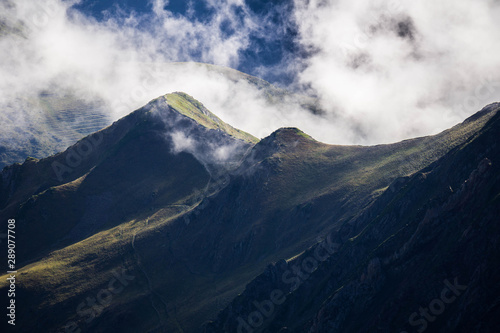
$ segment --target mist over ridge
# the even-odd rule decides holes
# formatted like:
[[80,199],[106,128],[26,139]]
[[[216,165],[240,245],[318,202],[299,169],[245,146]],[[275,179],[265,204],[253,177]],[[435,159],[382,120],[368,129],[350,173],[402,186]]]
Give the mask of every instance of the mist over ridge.
[[[259,1],[204,1],[199,3],[155,0],[138,5],[132,1],[123,3],[105,2],[45,0],[41,1],[21,0],[14,3],[7,1],[1,3],[0,115],[4,128],[0,136],[0,146],[17,149],[40,136],[37,125],[44,122],[47,106],[39,100],[48,93],[68,104],[70,110],[79,109],[83,126],[97,111],[100,126],[111,123],[159,96],[176,91],[184,91],[197,99],[226,122],[259,138],[265,137],[280,127],[297,127],[322,142],[340,144],[378,144],[437,133],[460,122],[484,106],[499,99],[500,90],[498,48],[499,29],[495,28],[500,14],[498,1],[477,1],[465,4],[448,1],[438,4],[428,0],[417,3],[391,1],[323,2],[280,1],[272,6]],[[191,62],[203,62],[242,70],[302,96],[312,96],[317,102],[316,108],[322,114],[313,114],[300,103],[270,103],[259,87],[227,70],[219,70]],[[74,138],[61,131],[56,134],[68,143]],[[51,147],[52,153],[64,147],[65,143]]]

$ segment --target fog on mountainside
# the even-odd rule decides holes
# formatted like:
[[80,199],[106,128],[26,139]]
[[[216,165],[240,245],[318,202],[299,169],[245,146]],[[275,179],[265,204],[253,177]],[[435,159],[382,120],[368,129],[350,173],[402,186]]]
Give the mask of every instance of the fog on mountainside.
[[[48,111],[38,100],[46,93],[64,96],[72,95],[89,103],[103,105],[99,110],[110,122],[123,116],[153,99],[168,92],[183,91],[197,98],[222,119],[260,138],[281,127],[298,127],[323,142],[341,144],[376,144],[436,133],[461,121],[486,105],[499,99],[500,88],[498,50],[498,2],[483,0],[465,4],[450,1],[438,4],[429,0],[416,3],[383,1],[304,3],[297,1],[282,1],[272,4],[260,1],[187,2],[154,0],[146,2],[74,1],[45,0],[41,1],[21,0],[14,3],[2,1],[1,8],[0,116],[4,125],[0,139],[3,146],[15,149],[41,135],[37,125]],[[282,88],[318,99],[316,109],[324,111],[320,117],[311,115],[310,109],[295,105],[279,105],[268,103],[257,87],[229,79],[189,64],[181,70],[173,70],[165,63],[195,61],[232,67],[268,80]],[[70,110],[89,110],[70,101]],[[88,118],[82,115],[81,122],[83,128]]]

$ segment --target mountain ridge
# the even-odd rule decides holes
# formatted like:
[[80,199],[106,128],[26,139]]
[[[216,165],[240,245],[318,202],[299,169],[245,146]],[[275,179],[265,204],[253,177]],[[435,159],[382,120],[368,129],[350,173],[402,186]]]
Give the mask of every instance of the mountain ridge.
[[[19,132],[12,133],[11,137],[5,137],[0,147],[0,169],[8,165],[24,161],[27,157],[44,158],[66,149],[75,142],[111,124],[112,118],[108,109],[113,106],[118,106],[122,109],[130,110],[137,101],[133,98],[129,100],[108,100],[97,92],[89,94],[88,89],[84,87],[84,97],[81,91],[65,87],[56,86],[54,82],[49,82],[43,90],[20,96],[15,104],[17,112],[30,115],[28,124]],[[275,86],[263,80],[227,67],[191,62],[185,63],[165,63],[159,64],[141,63],[137,64],[139,72],[145,77],[140,88],[150,90],[161,84],[170,80],[172,76],[179,78],[183,76],[184,72],[198,71],[208,80],[208,84],[219,77],[230,85],[244,85],[256,92],[256,97],[268,105],[282,109],[298,106],[308,112],[321,115],[316,98],[296,94]],[[222,93],[214,88],[213,93]],[[157,96],[165,92],[160,90]],[[9,109],[15,107],[9,104]],[[7,125],[10,119],[5,119]],[[246,138],[250,140],[256,140],[250,137]]]
[[[454,318],[447,327],[442,319],[436,323],[428,317],[413,316],[412,311],[418,309],[419,304],[428,304],[434,295],[438,297],[443,280],[450,285],[447,278],[457,283],[458,268],[453,267],[452,261],[457,259],[456,254],[443,251],[434,251],[433,261],[444,262],[449,272],[443,275],[437,268],[439,264],[427,270],[393,271],[390,276],[391,265],[402,267],[428,266],[425,257],[434,247],[453,246],[467,247],[467,243],[460,240],[472,233],[476,233],[476,242],[489,231],[478,229],[474,231],[472,223],[463,218],[461,224],[451,226],[447,234],[455,234],[459,241],[456,246],[453,241],[429,243],[432,239],[436,240],[437,231],[444,233],[447,227],[440,219],[440,214],[448,221],[455,219],[456,214],[474,215],[475,209],[465,208],[464,203],[488,207],[490,213],[475,217],[488,225],[490,232],[498,233],[494,216],[498,216],[498,194],[500,190],[498,174],[498,155],[492,145],[500,128],[500,116],[496,114],[480,134],[412,176],[395,180],[373,205],[359,217],[296,257],[278,261],[248,285],[243,293],[221,312],[215,321],[207,323],[204,327],[204,332],[304,332],[329,332],[333,331],[352,332],[384,332],[416,326],[423,330],[430,326],[432,331],[491,332],[495,330],[496,321],[492,315],[482,325],[474,324],[474,316],[463,314],[466,310],[454,307]],[[469,302],[482,303],[478,300],[471,301],[471,295],[480,295],[484,300],[498,294],[497,289],[492,293],[494,282],[490,271],[484,278],[488,281],[489,288],[468,283],[466,295],[460,299],[460,303]],[[481,257],[490,268],[497,256],[493,255],[498,246],[498,240],[492,248],[483,249],[489,254]],[[398,303],[403,303],[409,292],[413,294],[411,299],[415,299],[414,310],[409,303],[406,314],[396,308]],[[469,273],[474,272],[476,263],[470,257],[462,266],[469,267]],[[269,301],[276,290],[281,291],[280,301],[273,304]],[[289,274],[294,264],[304,268],[306,272]],[[496,197],[483,201],[491,191],[486,188],[495,189]],[[327,257],[318,258],[318,253],[325,253],[325,243],[329,246]],[[416,248],[418,244],[431,244],[431,250]],[[418,290],[411,285],[419,285],[426,297],[417,296]],[[366,320],[362,323],[355,319],[362,313]],[[426,279],[411,278],[414,274],[425,275]],[[311,268],[306,268],[305,262],[316,262]],[[464,281],[465,272],[461,272],[459,282]],[[426,192],[421,193],[418,187],[426,187]],[[343,276],[345,282],[339,281],[338,274]],[[444,179],[453,177],[453,181],[447,183]],[[423,209],[418,209],[420,201],[424,203]],[[384,241],[384,229],[389,230]],[[415,319],[405,323],[410,315]],[[495,303],[495,299],[490,299],[487,304]],[[468,275],[476,282],[479,278]],[[476,162],[468,164],[468,158]],[[459,227],[464,231],[453,231]],[[469,257],[473,252],[469,246]],[[495,157],[492,161],[486,156]],[[367,258],[362,257],[363,250]]]
[[[388,145],[366,146],[343,146],[322,144],[295,128],[282,128],[255,144],[235,137],[224,131],[224,126],[201,109],[197,115],[204,121],[214,121],[209,128],[172,108],[162,96],[99,132],[80,141],[99,142],[85,158],[71,166],[72,171],[59,180],[52,166],[53,162],[66,163],[66,158],[79,148],[78,144],[61,153],[42,160],[33,159],[3,169],[0,184],[0,218],[15,217],[18,222],[18,234],[32,241],[28,248],[20,249],[21,298],[30,299],[37,312],[37,321],[23,323],[22,330],[59,331],[70,322],[85,330],[120,329],[124,331],[184,330],[194,331],[224,308],[273,262],[283,263],[283,258],[298,258],[321,238],[333,233],[345,238],[353,230],[349,223],[369,214],[376,201],[400,190],[410,176],[434,163],[451,151],[457,150],[480,133],[489,121],[499,115],[496,106],[440,134]],[[85,300],[84,295],[97,293],[113,276],[112,271],[124,269],[136,279],[111,304],[103,304],[103,310],[91,319],[76,310]],[[175,94],[191,107],[196,106],[187,95]],[[218,149],[225,146],[234,148],[229,155],[217,153]],[[45,295],[55,292],[54,298],[47,300]],[[21,319],[29,314],[19,309]],[[54,283],[65,287],[56,291]],[[95,278],[88,280],[89,271]]]

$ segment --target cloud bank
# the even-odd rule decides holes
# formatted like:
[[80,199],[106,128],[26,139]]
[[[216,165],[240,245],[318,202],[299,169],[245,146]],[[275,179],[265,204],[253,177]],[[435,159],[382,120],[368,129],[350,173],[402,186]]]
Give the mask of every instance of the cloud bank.
[[314,51],[314,55],[306,60],[306,69],[299,74],[301,82],[309,84],[312,90],[319,95],[326,109],[334,110],[357,125],[358,130],[352,133],[351,141],[356,142],[358,133],[365,142],[388,142],[414,136],[435,133],[462,120],[488,103],[499,100],[500,94],[500,43],[499,15],[500,2],[491,0],[469,1],[380,1],[338,1],[297,1],[296,17],[300,25],[301,43]]
[[[99,21],[72,8],[79,1],[43,0],[18,0],[14,5],[4,0],[0,4],[0,118],[4,126],[0,138],[0,146],[15,147],[20,141],[29,144],[29,135],[43,135],[36,127],[45,120],[47,109],[40,101],[40,95],[48,92],[74,96],[105,115],[108,123],[125,115],[160,95],[175,91],[184,91],[200,101],[223,120],[258,137],[264,137],[279,127],[296,126],[323,142],[341,144],[371,144],[392,142],[411,137],[436,133],[457,123],[489,103],[500,100],[500,28],[500,2],[492,0],[440,1],[330,1],[282,1],[271,14],[259,15],[251,7],[255,1],[231,0],[220,1],[204,0],[212,14],[207,18],[197,18],[191,9],[182,15],[166,10],[167,1],[151,0],[149,12],[125,11],[116,6]],[[276,63],[269,61],[254,69],[257,74],[270,78],[273,71],[295,72],[287,87],[299,93],[317,96],[324,113],[316,116],[296,103],[270,103],[260,89],[247,80],[228,77],[227,73],[191,63],[177,64],[171,62],[197,61],[237,68],[244,67],[245,54],[251,51],[256,54],[272,33],[288,34],[289,20],[294,22],[297,34],[291,37],[299,47]],[[293,17],[284,18],[278,14],[285,4]],[[255,43],[255,35],[263,42]]]

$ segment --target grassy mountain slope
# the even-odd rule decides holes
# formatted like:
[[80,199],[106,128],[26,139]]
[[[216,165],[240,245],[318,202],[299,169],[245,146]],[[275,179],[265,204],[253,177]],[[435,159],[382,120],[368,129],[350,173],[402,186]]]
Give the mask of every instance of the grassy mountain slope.
[[[167,331],[192,332],[222,309],[273,261],[298,255],[327,233],[336,232],[368,210],[394,180],[413,173],[432,163],[479,132],[498,111],[498,105],[492,105],[474,117],[438,135],[371,147],[325,145],[294,128],[281,129],[256,144],[254,138],[223,123],[191,97],[178,93],[158,99],[60,154],[41,160],[31,159],[3,170],[0,186],[0,218],[17,218],[19,238],[30,240],[30,246],[20,247],[19,281],[20,299],[30,299],[32,306],[19,309],[19,318],[32,318],[19,323],[22,331],[61,331],[67,325],[98,332],[112,329],[129,332]],[[88,303],[110,284],[122,270],[131,276],[123,290],[113,295],[112,299],[93,306]],[[53,163],[67,164],[72,163],[62,180],[54,172]],[[230,158],[218,159],[218,149],[231,147]],[[86,154],[78,163],[74,159],[74,151]],[[93,145],[90,153],[86,153],[87,141]]]
[[[205,165],[191,155],[183,152],[173,153],[172,141],[167,134],[172,126],[184,131],[194,138],[201,135],[207,142],[211,139],[222,145],[226,141],[244,152],[252,143],[237,138],[226,132],[206,127],[185,116],[167,103],[167,99],[176,99],[172,94],[165,98],[161,97],[117,122],[113,125],[82,140],[62,153],[40,160],[30,158],[23,164],[12,165],[4,169],[2,180],[1,203],[2,213],[17,215],[26,220],[40,222],[24,226],[27,232],[39,235],[30,248],[25,249],[31,256],[75,228],[71,223],[80,220],[80,224],[89,224],[72,231],[77,239],[92,232],[79,229],[100,229],[107,226],[108,222],[112,224],[119,223],[123,217],[130,217],[150,205],[163,206],[167,203],[175,202],[192,193],[190,189],[183,192],[182,188],[203,187],[210,177]],[[233,130],[239,137],[252,139],[251,135]],[[63,228],[47,229],[48,220]],[[233,129],[219,120],[219,126],[229,129]],[[204,107],[199,105],[201,115]],[[39,236],[46,233],[48,238]]]
[[[441,332],[495,332],[498,326],[498,305],[500,291],[496,282],[499,244],[498,215],[500,211],[500,162],[497,142],[500,129],[500,115],[496,114],[475,135],[432,164],[411,176],[396,180],[374,203],[357,218],[328,235],[328,240],[315,245],[299,256],[271,265],[258,277],[212,322],[205,326],[205,332],[410,332],[416,331]],[[281,291],[285,299],[270,310],[260,310],[262,320],[252,319],[251,312],[259,311],[256,305],[270,300],[273,290]],[[325,245],[333,250],[328,254]]]
[[180,113],[192,119],[198,123],[209,129],[220,130],[225,132],[236,138],[253,143],[257,143],[258,139],[247,133],[240,130],[236,129],[224,122],[206,108],[199,102],[192,97],[182,92],[175,93],[166,95],[166,100],[171,107]]

